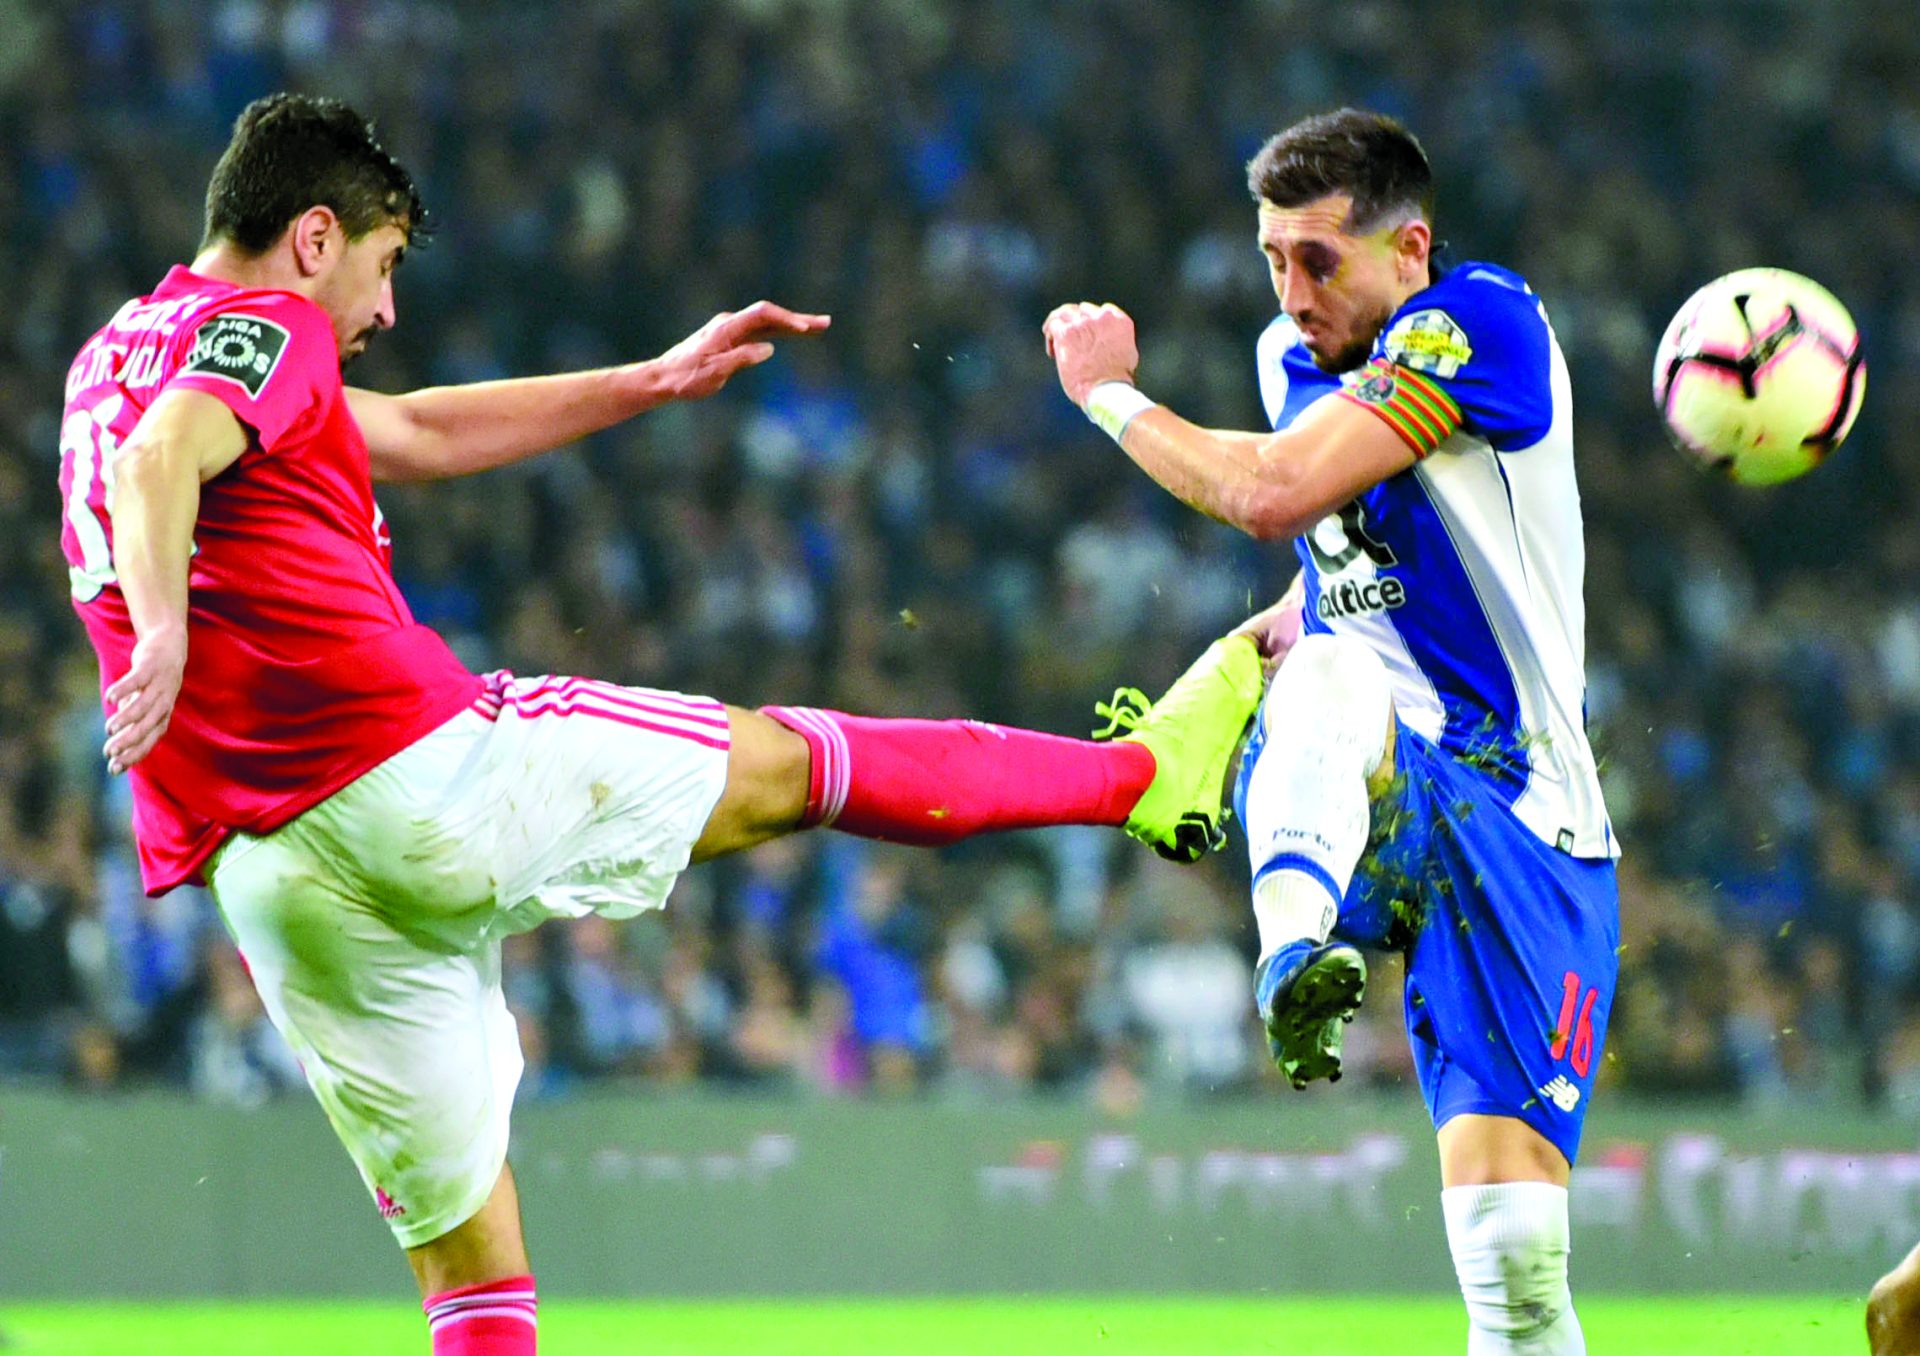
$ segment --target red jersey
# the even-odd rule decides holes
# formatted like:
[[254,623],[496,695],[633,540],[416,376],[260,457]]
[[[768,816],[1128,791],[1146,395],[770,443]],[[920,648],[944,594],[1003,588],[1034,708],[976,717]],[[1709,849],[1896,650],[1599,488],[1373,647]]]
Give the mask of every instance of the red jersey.
[[167,388],[192,389],[223,401],[250,431],[249,447],[232,466],[202,486],[189,579],[188,654],[182,687],[167,730],[147,757],[131,770],[135,830],[144,884],[151,894],[200,879],[205,861],[232,832],[269,833],[471,705],[481,686],[433,631],[416,624],[391,575],[390,549],[372,492],[367,445],[346,403],[332,323],[319,307],[292,292],[243,289],[175,267],[151,296],[130,301],[81,349],[68,374],[61,437],[62,538],[76,607],[100,660],[103,690],[127,671],[136,637],[113,569],[110,520],[116,455],[149,405]]

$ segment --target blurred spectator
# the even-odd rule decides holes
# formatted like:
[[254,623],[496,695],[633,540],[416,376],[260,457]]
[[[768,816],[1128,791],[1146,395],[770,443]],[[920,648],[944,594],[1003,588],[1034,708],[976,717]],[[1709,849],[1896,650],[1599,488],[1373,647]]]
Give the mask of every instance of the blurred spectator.
[[0,879],[0,1071],[15,1075],[58,1075],[67,1065],[66,1041],[77,1013],[79,989],[69,954],[69,902],[60,898],[48,887],[31,879]]
[[573,1017],[572,1057],[589,1073],[632,1072],[644,1067],[648,1057],[665,1051],[672,1035],[668,1009],[621,942],[622,934],[610,921],[593,914],[570,925],[571,955],[562,968],[560,990]]
[[1248,1013],[1252,1000],[1252,971],[1244,956],[1224,939],[1224,902],[1215,888],[1199,888],[1185,873],[1157,865],[1136,875],[1133,912],[1140,921],[1138,943],[1125,960],[1122,976],[1131,1019],[1153,1041],[1148,1077],[1201,1090],[1216,1091],[1241,1080],[1249,1070]]
[[918,1080],[917,1060],[928,1047],[928,1019],[920,968],[932,942],[920,905],[907,894],[909,866],[900,849],[844,842],[832,853],[841,882],[823,906],[817,961],[821,970],[838,981],[850,1004],[852,1033],[860,1044],[870,1085],[878,1092],[896,1094],[910,1090]]

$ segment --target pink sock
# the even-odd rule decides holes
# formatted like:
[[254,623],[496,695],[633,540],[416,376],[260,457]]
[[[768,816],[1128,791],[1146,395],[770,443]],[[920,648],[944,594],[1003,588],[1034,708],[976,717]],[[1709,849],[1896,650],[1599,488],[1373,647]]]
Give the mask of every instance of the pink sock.
[[535,1356],[537,1335],[535,1282],[530,1274],[445,1291],[427,1298],[423,1305],[430,1327],[433,1356]]
[[1096,743],[978,722],[870,718],[805,707],[767,707],[764,713],[805,737],[812,753],[809,793],[803,826],[826,825],[860,836],[924,846],[945,845],[981,832],[1070,824],[1121,825],[1154,777],[1156,763],[1149,749],[1132,742]]

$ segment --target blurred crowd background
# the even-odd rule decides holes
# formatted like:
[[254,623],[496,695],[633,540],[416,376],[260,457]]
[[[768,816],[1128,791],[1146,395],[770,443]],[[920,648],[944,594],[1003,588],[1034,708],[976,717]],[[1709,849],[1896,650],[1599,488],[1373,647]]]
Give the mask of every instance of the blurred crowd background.
[[[1904,3],[1155,3],[1139,0],[494,4],[340,0],[0,2],[0,1073],[104,1090],[160,1082],[247,1104],[300,1085],[203,893],[142,898],[128,841],[126,788],[104,777],[95,664],[70,609],[58,543],[57,426],[64,368],[83,337],[196,248],[205,179],[239,108],[280,86],[340,95],[364,109],[421,180],[441,230],[402,270],[398,325],[350,375],[380,390],[613,363],[656,353],[713,313],[765,295],[836,321],[703,405],[667,409],[538,463],[466,483],[382,493],[406,596],[473,663],[893,714],[964,715],[1085,733],[1094,701],[1121,681],[1156,690],[1202,645],[1286,585],[1292,558],[1202,522],[1149,485],[1059,394],[1038,327],[1060,300],[1114,299],[1140,322],[1146,389],[1204,422],[1259,426],[1252,344],[1273,313],[1241,167],[1266,136],[1300,115],[1351,102],[1404,116],[1434,157],[1451,256],[1509,263],[1542,294],[1573,368],[1587,525],[1590,709],[1623,858],[1624,968],[1606,1077],[1651,1095],[1920,1108],[1920,450],[1892,434],[1920,417],[1920,33]],[[832,1094],[998,1097],[1040,1090],[1123,1111],[1155,1098],[1228,1094],[1266,1080],[1249,999],[1253,938],[1239,857],[1177,872],[1110,832],[1064,829],[923,855],[817,834],[689,873],[662,918],[546,927],[509,945],[509,988],[530,1055],[529,1094],[559,1096],[597,1080],[720,1081]],[[1851,444],[1809,481],[1761,495],[1699,476],[1664,443],[1649,402],[1650,353],[1671,309],[1709,276],[1755,263],[1807,271],[1847,301],[1866,334],[1872,389]],[[1391,964],[1348,1043],[1353,1082],[1410,1083]]]

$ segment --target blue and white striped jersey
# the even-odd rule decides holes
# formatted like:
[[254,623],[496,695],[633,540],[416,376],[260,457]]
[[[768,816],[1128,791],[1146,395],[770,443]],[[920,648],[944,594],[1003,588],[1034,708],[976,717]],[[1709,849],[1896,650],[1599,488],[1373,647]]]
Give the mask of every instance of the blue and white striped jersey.
[[[1373,351],[1446,393],[1462,421],[1427,457],[1325,518],[1294,543],[1306,577],[1306,631],[1351,635],[1378,652],[1391,676],[1398,718],[1412,730],[1485,773],[1531,833],[1576,857],[1617,856],[1584,723],[1584,536],[1574,468],[1570,385],[1565,362],[1540,303],[1520,276],[1491,264],[1465,262],[1413,297],[1390,318]],[[1308,404],[1341,387],[1341,379],[1318,370],[1284,314],[1262,334],[1256,351],[1262,395],[1274,429],[1287,427]],[[1380,370],[1364,366],[1346,380],[1363,381]]]

